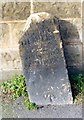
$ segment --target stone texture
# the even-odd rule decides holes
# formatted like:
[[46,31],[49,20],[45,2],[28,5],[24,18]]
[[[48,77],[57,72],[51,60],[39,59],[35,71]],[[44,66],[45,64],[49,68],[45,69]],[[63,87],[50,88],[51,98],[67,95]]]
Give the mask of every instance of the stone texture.
[[64,41],[67,42],[81,42],[82,40],[82,36],[81,38],[82,34],[82,19],[80,18],[73,18],[69,19],[61,19],[63,20],[59,19],[60,30],[62,39],[63,39],[63,43]]
[[20,24],[19,20],[17,23],[12,23],[11,26],[11,38],[12,36],[11,41],[12,42],[11,47],[14,48],[14,47],[18,48],[18,43],[23,31],[22,31],[24,27],[25,22],[21,22]]
[[82,3],[82,34],[83,46],[83,68],[82,66],[83,72],[83,76],[84,74],[84,11],[83,13],[84,9],[84,0]]
[[[84,10],[84,0],[82,3],[82,11]],[[84,17],[84,12],[82,12],[82,14],[83,19]]]
[[[34,12],[48,12],[53,14],[59,17],[65,18],[68,17],[66,18],[72,17],[70,18],[75,17],[73,18],[80,17],[81,15],[81,3],[79,2],[68,2],[70,3],[66,2],[61,2],[63,3],[59,2],[53,2],[55,3],[51,2],[34,2]],[[2,18],[5,20],[13,20],[17,19],[15,20],[22,19],[27,19],[27,18],[30,14],[30,9],[31,5],[30,7],[30,2],[5,2],[7,3],[3,3],[2,6]]]
[[78,2],[53,2],[55,3],[51,2],[35,2],[34,5],[34,12],[48,12],[57,16],[57,17],[64,18],[72,18],[81,17],[81,3],[80,2],[76,3]]
[[8,70],[11,69],[9,70],[21,69],[22,65],[21,67],[21,62],[19,54],[20,53],[16,50],[11,49],[5,50],[4,48],[1,52],[0,50],[1,60],[1,64],[2,62],[1,66],[1,70]]
[[22,34],[22,32],[25,22],[24,21],[19,23],[19,22],[20,21],[16,22],[10,23],[12,22],[4,23],[0,24],[1,32],[1,37],[0,35],[1,39],[0,46],[2,46],[2,48],[17,48],[18,46],[18,42]]
[[8,24],[4,23],[5,24],[0,24],[0,25],[2,29],[1,34],[0,38],[1,36],[0,42],[1,40],[1,47],[4,48],[10,47],[10,41],[9,37],[10,39],[9,32],[9,28]]
[[7,3],[3,3],[2,6],[2,19],[5,20],[18,20],[18,19],[22,20],[27,18],[30,14],[30,2],[5,2]]
[[[26,0],[25,1],[21,0],[16,1],[8,0],[11,2],[5,2],[7,1],[3,0],[3,2],[0,2],[0,49],[4,50],[3,49],[3,48],[6,49],[6,48],[10,50],[10,48],[14,48],[14,49],[16,48],[17,50],[18,45],[18,41],[20,37],[19,33],[23,28],[24,23],[19,20],[23,20],[27,19],[27,18],[30,14],[30,3]],[[77,31],[79,37],[78,39],[80,38],[81,40],[81,20],[80,15],[81,17],[81,2],[71,2],[73,1],[69,2],[61,2],[63,1],[59,2],[58,1],[54,2],[56,1],[49,2],[45,2],[41,1],[43,2],[35,2],[34,5],[34,12],[44,11],[48,11],[48,12],[53,14],[64,19],[73,24],[77,27],[78,33]],[[69,26],[68,25],[70,24],[67,24],[68,28],[69,29],[71,29],[72,32],[70,32],[70,36],[72,35],[73,37],[74,29]],[[83,1],[82,10],[82,12],[84,8],[83,5],[84,7],[84,2]],[[74,36],[73,41],[77,40],[77,38],[76,40]],[[11,29],[10,31],[9,28],[11,25]],[[8,69],[11,69],[9,65]],[[4,24],[3,19],[5,22]],[[16,22],[14,21],[15,19],[16,21]],[[70,39],[72,39],[71,36]],[[78,19],[79,18],[80,18],[80,20]],[[69,30],[67,30],[69,31],[71,30]],[[4,64],[6,64],[5,62]],[[83,15],[83,12],[82,13]],[[3,21],[3,24],[2,23]],[[83,28],[83,25],[82,26]],[[11,33],[10,32],[11,30]],[[66,34],[65,35],[66,37]],[[11,35],[11,38],[10,36]]]
[[20,55],[22,60],[23,66],[23,71],[26,78],[27,89],[28,91],[30,100],[38,105],[43,105],[54,104],[52,105],[61,104],[71,104],[72,102],[72,95],[68,78],[66,67],[62,53],[60,47],[59,48],[60,38],[58,28],[58,20],[57,18],[50,15],[51,14],[45,13],[44,12],[42,13],[34,14],[29,17],[26,24],[26,31],[22,37],[20,41]]
[[83,44],[83,59],[82,57],[83,61],[83,67],[82,65],[83,72],[83,76],[84,74],[84,42]]
[[83,64],[82,58],[82,54],[83,56],[82,51],[82,43],[81,45],[77,45],[73,44],[74,45],[66,45],[64,48],[64,52],[67,66],[68,72],[70,76],[73,75],[81,74],[82,72],[82,62]]
[[0,23],[0,49],[2,46],[2,25]]
[[69,75],[69,76],[73,76],[78,75],[83,73],[82,66],[82,64],[78,64],[71,66],[67,66],[68,71]]
[[67,65],[70,66],[77,65],[78,64],[82,64],[82,44],[77,45],[79,44],[70,44],[72,45],[69,44],[64,46],[64,51]]
[[10,80],[14,77],[13,76],[17,75],[21,75],[22,74],[22,70],[20,69],[8,69],[6,70],[1,70],[0,73],[0,82],[8,80]]
[[[82,40],[84,44],[84,18],[82,18]],[[84,17],[84,16],[83,15],[83,17]]]
[[[64,54],[66,61],[67,66],[69,75],[78,74],[82,73],[82,68],[81,70],[82,62],[82,36],[81,38],[82,34],[82,23],[81,19],[74,19],[72,20],[67,21],[63,20],[59,20],[60,29],[60,33],[63,45]],[[78,23],[80,24],[77,24]]]
[[0,1],[0,20],[2,20],[2,3]]

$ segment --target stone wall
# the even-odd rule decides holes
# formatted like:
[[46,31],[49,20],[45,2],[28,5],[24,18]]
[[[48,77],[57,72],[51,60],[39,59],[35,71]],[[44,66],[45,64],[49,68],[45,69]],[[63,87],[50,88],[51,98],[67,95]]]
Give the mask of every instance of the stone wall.
[[[0,80],[4,80],[8,79],[13,75],[19,73],[21,73],[22,69],[21,60],[20,61],[19,51],[18,42],[21,36],[22,31],[24,27],[27,17],[33,12],[47,12],[53,14],[58,17],[61,19],[59,20],[64,20],[72,24],[77,28],[79,36],[78,39],[79,39],[79,43],[76,43],[78,46],[80,50],[82,46],[81,41],[82,43],[82,32],[81,27],[82,29],[81,13],[82,9],[81,4],[80,2],[53,2],[55,3],[49,2],[34,2],[32,8],[31,7],[31,3],[29,2],[3,2],[1,3],[0,4],[0,29],[0,42],[0,55],[1,59],[0,64],[1,65],[0,70]],[[72,31],[71,35],[72,37],[73,32],[74,32],[71,26],[67,24],[67,28],[71,30]],[[77,64],[80,66],[80,59]],[[73,37],[73,42],[75,38]],[[72,39],[72,38],[68,37],[71,39]],[[73,43],[71,44],[73,45]]]

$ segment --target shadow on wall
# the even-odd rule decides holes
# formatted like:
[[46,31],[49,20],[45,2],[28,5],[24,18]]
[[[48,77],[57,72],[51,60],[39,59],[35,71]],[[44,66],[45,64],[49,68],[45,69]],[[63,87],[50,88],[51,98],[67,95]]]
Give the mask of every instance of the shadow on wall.
[[80,40],[79,33],[76,26],[71,23],[64,20],[59,20],[59,29],[62,42],[63,47],[64,55],[65,58],[68,71],[69,77],[73,75],[77,75],[82,73],[82,44]]

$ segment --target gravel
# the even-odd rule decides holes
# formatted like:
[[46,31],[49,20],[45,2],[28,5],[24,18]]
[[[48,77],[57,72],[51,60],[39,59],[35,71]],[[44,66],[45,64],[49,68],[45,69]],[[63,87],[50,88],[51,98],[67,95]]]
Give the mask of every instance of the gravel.
[[23,98],[21,97],[16,100],[10,103],[6,103],[2,105],[2,118],[82,118],[82,104],[78,105],[74,104],[70,105],[64,105],[50,106],[52,105],[42,107],[42,108],[37,109],[39,110],[33,110],[31,111],[26,108],[25,107],[23,103]]

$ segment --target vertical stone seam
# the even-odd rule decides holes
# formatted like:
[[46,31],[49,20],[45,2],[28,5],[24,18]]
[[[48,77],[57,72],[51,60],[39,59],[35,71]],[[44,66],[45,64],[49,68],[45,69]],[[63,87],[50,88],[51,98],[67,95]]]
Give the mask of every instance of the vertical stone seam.
[[9,45],[11,46],[13,44],[12,39],[12,32],[11,23],[8,23],[9,29]]
[[33,14],[34,12],[34,7],[33,0],[30,1],[31,5],[30,3],[31,10],[30,8],[30,14]]

